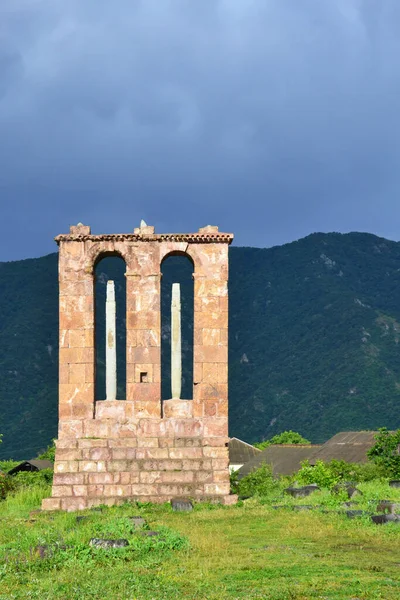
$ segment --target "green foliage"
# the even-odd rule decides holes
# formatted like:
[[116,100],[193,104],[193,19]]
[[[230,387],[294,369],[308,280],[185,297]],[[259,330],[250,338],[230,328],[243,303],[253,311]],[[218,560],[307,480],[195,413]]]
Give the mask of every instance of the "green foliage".
[[14,481],[12,477],[5,475],[4,476],[0,474],[0,500],[4,500],[8,494],[16,489],[16,486]]
[[39,471],[35,472],[20,472],[13,476],[16,482],[16,488],[26,487],[39,486],[50,484],[52,484],[53,476],[53,470],[49,468],[50,469],[43,469]]
[[300,484],[308,484],[315,483],[322,488],[332,489],[336,484],[346,481],[351,481],[355,483],[374,481],[378,481],[386,476],[386,470],[379,465],[369,462],[365,464],[349,463],[342,460],[333,460],[327,463],[320,460],[316,461],[315,466],[311,466],[308,460],[301,462],[302,468],[292,477]]
[[308,460],[306,460],[301,463],[301,468],[298,472],[295,477],[298,483],[306,485],[314,483],[323,488],[331,489],[339,482],[340,477],[330,469],[329,465],[318,459],[313,467],[310,465]]
[[20,461],[16,461],[9,459],[11,460],[0,460],[0,470],[6,473],[20,463]]
[[291,430],[275,435],[271,439],[260,442],[254,444],[255,448],[264,449],[270,445],[294,444],[305,445],[309,445],[312,443],[306,439],[300,434]]
[[55,461],[55,450],[56,452],[55,444],[55,440],[53,440],[51,445],[49,445],[45,451],[38,456],[38,459],[45,460],[49,460],[53,462]]
[[270,465],[263,463],[259,468],[254,470],[237,482],[235,488],[237,493],[241,496],[247,497],[256,496],[262,497],[263,496],[267,496],[279,488],[278,482],[274,479]]
[[372,460],[379,466],[385,470],[387,476],[395,478],[400,477],[400,429],[392,433],[386,428],[380,428],[379,433],[375,436],[376,442],[372,448],[368,452],[368,457]]

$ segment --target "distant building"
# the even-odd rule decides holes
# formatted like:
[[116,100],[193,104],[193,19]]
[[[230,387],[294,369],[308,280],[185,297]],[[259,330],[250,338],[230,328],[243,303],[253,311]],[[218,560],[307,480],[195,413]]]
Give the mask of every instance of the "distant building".
[[238,470],[246,463],[255,457],[261,454],[261,450],[260,450],[249,444],[243,441],[233,437],[229,441],[228,447],[229,451],[229,467],[230,473]]
[[49,460],[45,460],[33,459],[34,460],[24,461],[17,465],[8,472],[9,475],[14,475],[20,472],[36,472],[45,469],[49,469],[47,468],[53,469],[54,467],[53,463]]
[[322,446],[310,445],[302,445],[298,444],[282,445],[278,444],[269,446],[242,466],[238,471],[239,479],[247,475],[252,471],[260,467],[264,463],[270,465],[274,476],[291,475],[298,471],[301,467],[301,462],[311,457],[313,453],[319,450]]
[[376,431],[349,431],[338,433],[322,445],[310,458],[310,464],[315,465],[316,461],[320,460],[324,462],[328,462],[332,460],[343,460],[350,463],[365,463],[368,461],[367,452],[375,443],[375,436],[379,433]]

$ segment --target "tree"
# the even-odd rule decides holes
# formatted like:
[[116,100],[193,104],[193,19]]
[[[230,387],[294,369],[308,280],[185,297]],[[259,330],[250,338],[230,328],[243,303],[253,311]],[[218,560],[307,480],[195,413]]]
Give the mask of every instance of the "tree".
[[295,444],[302,445],[309,445],[312,443],[300,434],[291,430],[280,433],[274,436],[269,440],[264,441],[259,443],[255,443],[254,446],[260,449],[264,449],[270,445]]
[[376,442],[372,448],[367,453],[368,458],[369,458],[378,465],[383,467],[389,477],[400,477],[400,429],[394,432],[390,432],[386,427],[379,429],[379,433],[375,437]]

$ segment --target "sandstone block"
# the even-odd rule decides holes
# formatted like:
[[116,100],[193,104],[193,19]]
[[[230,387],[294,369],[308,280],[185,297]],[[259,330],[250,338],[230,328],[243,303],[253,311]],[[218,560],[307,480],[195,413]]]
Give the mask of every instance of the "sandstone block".
[[160,473],[161,477],[160,478],[163,483],[169,483],[173,484],[182,483],[192,483],[194,480],[194,471],[180,471],[182,472],[174,471],[164,471]]
[[158,489],[157,485],[143,484],[132,484],[131,489],[131,491],[132,495],[143,496],[149,496],[154,495],[155,497],[158,493]]
[[225,483],[209,483],[204,484],[204,490],[205,494],[225,495],[229,495],[230,491],[230,486],[229,482]]
[[172,459],[199,459],[203,457],[203,448],[195,447],[186,447],[182,448],[169,448],[169,457]]
[[94,484],[92,485],[88,485],[88,494],[89,498],[98,497],[102,497],[104,494],[104,485],[100,484]]
[[164,418],[188,418],[192,417],[193,409],[193,404],[191,400],[179,400],[173,399],[171,400],[165,400],[163,403],[163,410]]
[[203,448],[204,457],[215,458],[227,458],[228,456],[228,450],[225,446],[221,447],[217,447],[205,446]]
[[138,445],[139,440],[135,438],[124,438],[122,439],[110,439],[108,440],[108,444],[110,448],[136,448]]
[[86,485],[74,485],[72,486],[73,494],[74,496],[83,497],[88,495],[88,486]]
[[76,439],[72,438],[69,439],[67,438],[63,439],[59,439],[55,440],[55,445],[57,449],[70,449],[77,448],[78,446],[78,442]]
[[137,451],[136,448],[126,448],[120,447],[118,448],[112,448],[111,450],[112,456],[112,460],[133,460],[140,457],[135,456]]
[[151,471],[153,472],[140,471],[139,474],[139,479],[140,483],[149,484],[153,484],[157,483],[162,480],[161,477],[161,471]]
[[61,497],[72,496],[72,486],[68,485],[53,485],[52,492],[52,496],[55,497]]
[[152,438],[148,437],[150,438],[138,438],[137,443],[138,448],[158,448],[159,446],[159,441],[162,441],[157,438],[157,437]]
[[104,485],[104,496],[106,497],[110,496],[123,497],[129,497],[131,494],[132,485]]
[[57,448],[56,454],[57,460],[64,461],[73,460],[77,460],[82,458],[82,452],[80,449],[76,448],[71,449],[67,448]]
[[74,473],[78,472],[79,468],[79,462],[78,460],[74,461],[73,460],[67,461],[58,461],[58,459],[55,463],[54,468],[54,472],[57,473]]
[[94,439],[84,438],[76,441],[76,445],[77,444],[79,448],[85,449],[100,448],[105,448],[109,445],[106,439]]
[[205,346],[207,345],[200,346],[194,345],[194,358],[195,362],[208,363],[227,363],[228,356],[227,353],[227,346]]
[[47,498],[42,500],[42,510],[45,511],[51,511],[60,510],[61,506],[61,502],[60,498]]
[[96,472],[94,473],[92,472],[88,474],[88,483],[97,485],[102,484],[110,484],[114,483],[114,475],[113,473],[105,472]]
[[149,459],[167,459],[169,455],[168,454],[168,448],[138,448],[136,452],[136,457],[138,460]]
[[85,510],[87,507],[87,501],[86,497],[80,497],[82,498],[74,497],[66,498],[61,498],[61,509],[69,512],[73,512],[79,510]]

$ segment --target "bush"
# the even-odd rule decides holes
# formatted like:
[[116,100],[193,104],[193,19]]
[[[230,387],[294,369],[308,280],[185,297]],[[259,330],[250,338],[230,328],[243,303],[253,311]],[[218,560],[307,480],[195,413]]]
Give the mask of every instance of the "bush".
[[384,470],[388,477],[396,478],[400,478],[400,456],[399,452],[400,442],[400,429],[392,433],[386,428],[380,428],[378,433],[375,437],[376,443],[367,453],[368,457],[377,465]]
[[264,449],[270,445],[293,444],[308,445],[312,443],[300,434],[291,430],[280,433],[274,436],[269,440],[253,444],[255,447],[260,449]]
[[302,466],[296,476],[296,480],[301,484],[305,485],[314,483],[318,485],[319,487],[331,489],[339,482],[340,476],[331,469],[328,464],[320,460],[317,460],[315,466],[311,466],[308,460],[301,462]]
[[24,471],[16,474],[12,477],[15,481],[15,488],[18,489],[22,488],[40,486],[44,485],[52,484],[53,476],[53,470],[49,468],[34,472]]
[[38,459],[45,460],[49,460],[53,462],[55,461],[55,449],[56,451],[55,444],[55,440],[53,440],[51,445],[47,447],[47,449],[41,454],[37,457]]
[[15,482],[14,484],[13,478],[7,475],[4,476],[0,475],[0,500],[4,500],[6,498],[7,494],[16,489]]
[[279,483],[274,479],[270,465],[264,463],[257,469],[248,474],[236,483],[236,492],[241,496],[264,496],[268,495],[279,488]]
[[299,483],[304,484],[317,483],[320,487],[331,489],[337,484],[344,481],[351,481],[356,483],[372,481],[373,480],[385,478],[385,469],[381,466],[370,462],[365,464],[348,463],[344,461],[333,460],[327,463],[320,460],[316,462],[315,466],[311,466],[308,461],[304,461],[301,468],[295,477]]

